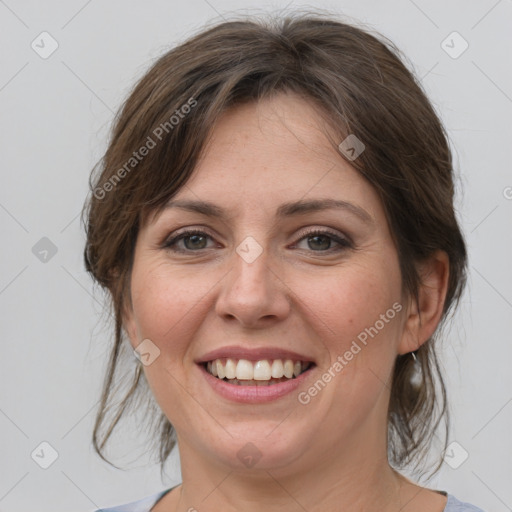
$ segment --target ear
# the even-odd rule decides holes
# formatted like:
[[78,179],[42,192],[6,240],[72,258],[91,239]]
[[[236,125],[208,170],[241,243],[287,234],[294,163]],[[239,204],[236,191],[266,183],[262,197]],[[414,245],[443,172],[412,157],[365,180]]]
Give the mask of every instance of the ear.
[[416,350],[432,336],[442,316],[448,286],[449,266],[449,258],[446,252],[438,250],[426,261],[418,265],[418,271],[420,278],[420,283],[418,289],[418,304],[414,297],[410,297],[404,329],[398,349],[398,354],[404,354]]

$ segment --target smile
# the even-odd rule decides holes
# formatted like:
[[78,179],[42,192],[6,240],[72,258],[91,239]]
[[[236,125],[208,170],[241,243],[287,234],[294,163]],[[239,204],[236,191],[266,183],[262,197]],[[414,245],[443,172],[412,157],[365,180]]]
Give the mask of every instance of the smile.
[[245,359],[223,358],[218,358],[204,363],[207,372],[218,379],[233,385],[244,386],[269,386],[295,379],[310,368],[313,363],[298,360],[286,359],[264,359],[256,361],[252,361]]

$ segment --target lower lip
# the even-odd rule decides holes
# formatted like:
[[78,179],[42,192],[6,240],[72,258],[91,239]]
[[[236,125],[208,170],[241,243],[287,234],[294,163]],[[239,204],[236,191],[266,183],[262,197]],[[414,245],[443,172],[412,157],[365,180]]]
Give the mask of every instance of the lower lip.
[[276,400],[293,392],[308,378],[311,372],[314,367],[308,369],[297,377],[284,382],[262,386],[247,386],[235,385],[219,379],[210,374],[202,365],[198,365],[206,380],[214,390],[223,397],[232,401],[243,403],[264,403]]

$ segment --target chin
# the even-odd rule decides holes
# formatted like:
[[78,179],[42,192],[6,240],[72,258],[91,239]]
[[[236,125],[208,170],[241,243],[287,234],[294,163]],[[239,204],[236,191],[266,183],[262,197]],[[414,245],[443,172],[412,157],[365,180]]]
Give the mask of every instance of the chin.
[[234,470],[271,470],[289,466],[295,463],[303,454],[305,447],[310,446],[310,436],[305,432],[295,430],[294,434],[290,432],[290,424],[285,421],[280,425],[275,422],[264,421],[257,424],[237,423],[235,427],[226,428],[229,433],[223,431],[222,437],[216,437],[210,445],[203,447],[217,460]]

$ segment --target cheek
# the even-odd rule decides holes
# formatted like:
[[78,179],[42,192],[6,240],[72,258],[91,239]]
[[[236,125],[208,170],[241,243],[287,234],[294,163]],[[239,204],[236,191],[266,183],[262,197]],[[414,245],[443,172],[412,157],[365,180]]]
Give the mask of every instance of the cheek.
[[[195,406],[184,386],[185,378],[183,367],[183,362],[186,357],[196,330],[200,324],[198,318],[206,314],[205,307],[207,296],[215,282],[204,275],[184,269],[179,272],[165,264],[156,264],[134,265],[131,284],[133,311],[139,340],[148,339],[158,347],[159,355],[150,365],[144,366],[144,372],[149,386],[157,402],[175,426],[180,426],[188,418]],[[202,412],[193,410],[195,414]]]
[[366,335],[368,339],[380,339],[380,345],[384,345],[398,334],[399,321],[397,309],[400,309],[400,278],[398,270],[391,265],[386,267],[374,261],[371,265],[352,267],[330,275],[329,280],[312,280],[303,288],[307,294],[306,302],[321,323],[325,325],[324,331],[330,342],[331,351],[343,353],[354,339],[364,341]]
[[326,378],[328,384],[317,386],[321,391],[309,388],[304,391],[315,400],[319,412],[333,421],[326,422],[326,428],[332,428],[333,438],[340,438],[339,429],[358,429],[374,412],[384,421],[389,380],[397,353],[397,346],[400,336],[404,308],[401,302],[400,274],[397,268],[374,262],[369,266],[348,269],[332,275],[327,288],[324,280],[311,280],[304,288],[310,311],[309,322],[315,322],[317,332],[322,331],[321,340],[329,357],[318,379]]
[[169,269],[164,263],[151,268],[134,267],[132,278],[132,299],[134,316],[140,338],[150,338],[157,346],[173,344],[173,352],[179,349],[186,339],[187,326],[190,326],[190,318],[194,317],[201,308],[201,304],[212,285],[208,281],[208,276],[197,277],[185,270],[180,270],[179,274],[174,270]]
[[[325,365],[322,376],[330,381],[317,398],[327,417],[332,417],[332,425],[348,425],[346,415],[348,410],[353,416],[352,426],[361,425],[372,411],[385,402],[387,387],[396,357],[402,322],[401,285],[398,265],[385,264],[385,258],[381,263],[374,259],[366,264],[348,267],[333,275],[328,287],[323,281],[310,282],[308,299],[312,311],[318,316],[316,324],[322,331],[322,341],[330,359]],[[332,403],[343,404],[343,407],[333,407]]]

